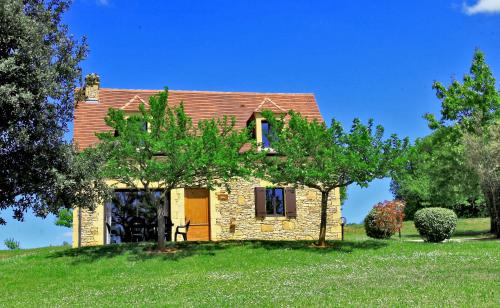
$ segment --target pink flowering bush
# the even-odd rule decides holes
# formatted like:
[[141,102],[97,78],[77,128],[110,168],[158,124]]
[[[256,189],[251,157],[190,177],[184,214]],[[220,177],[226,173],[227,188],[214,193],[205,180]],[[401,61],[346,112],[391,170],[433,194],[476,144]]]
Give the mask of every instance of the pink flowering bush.
[[404,211],[405,203],[401,200],[393,200],[391,201],[386,201],[376,204],[364,220],[365,229],[367,236],[380,239],[386,239],[391,237],[395,233],[401,230],[404,218]]

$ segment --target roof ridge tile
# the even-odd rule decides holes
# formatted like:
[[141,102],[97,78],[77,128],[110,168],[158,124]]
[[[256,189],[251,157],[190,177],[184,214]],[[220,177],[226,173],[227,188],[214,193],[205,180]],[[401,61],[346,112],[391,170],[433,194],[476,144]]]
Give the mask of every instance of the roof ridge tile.
[[[311,92],[294,92],[290,93],[286,92],[256,92],[248,91],[250,92],[240,91],[220,91],[198,90],[189,90],[169,89],[168,92],[189,93],[197,93],[220,94],[244,94],[267,95],[315,95]],[[135,92],[160,92],[164,90],[160,89],[135,89],[113,88],[100,88],[100,90],[112,91]]]

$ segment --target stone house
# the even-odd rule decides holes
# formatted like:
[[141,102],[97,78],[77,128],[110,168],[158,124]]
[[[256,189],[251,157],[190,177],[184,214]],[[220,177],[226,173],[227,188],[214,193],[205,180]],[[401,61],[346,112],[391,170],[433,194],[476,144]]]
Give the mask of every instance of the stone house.
[[[307,240],[316,239],[319,233],[321,193],[306,187],[280,187],[259,179],[251,180],[236,180],[232,182],[230,194],[222,188],[210,191],[202,188],[174,189],[169,197],[170,207],[168,215],[173,225],[173,232],[176,226],[183,225],[189,220],[188,240],[249,240],[253,239],[270,240]],[[276,112],[284,112],[294,110],[312,119],[323,120],[313,94],[283,93],[260,93],[189,91],[169,90],[169,104],[174,105],[184,101],[186,113],[193,118],[193,124],[202,119],[215,118],[226,115],[236,117],[236,127],[243,128],[254,120],[255,124],[255,138],[265,146],[267,142],[264,132],[268,129],[267,123],[261,115],[261,110],[270,109]],[[74,117],[74,141],[81,150],[99,141],[94,133],[109,130],[104,121],[107,112],[110,107],[122,109],[126,112],[137,112],[138,105],[142,102],[147,102],[150,96],[156,94],[160,90],[137,90],[100,88],[98,75],[86,77],[85,100],[78,103]],[[115,242],[113,238],[118,227],[120,233],[126,233],[122,224],[132,216],[139,215],[140,193],[132,191],[127,187],[117,185],[114,199],[106,204],[99,204],[94,211],[77,208],[74,212],[73,235],[73,246],[100,245]],[[340,239],[340,222],[341,212],[339,191],[335,190],[330,196],[327,226],[327,239]],[[123,235],[122,242],[131,240],[130,236]]]

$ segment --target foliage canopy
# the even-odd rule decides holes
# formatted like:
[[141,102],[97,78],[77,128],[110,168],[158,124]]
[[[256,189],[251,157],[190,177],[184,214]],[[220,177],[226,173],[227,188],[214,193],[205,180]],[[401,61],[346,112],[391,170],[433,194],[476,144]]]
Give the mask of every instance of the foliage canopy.
[[[417,141],[410,152],[409,161],[406,167],[393,176],[393,191],[397,197],[403,197],[408,203],[408,209],[416,210],[421,207],[432,206],[439,206],[457,209],[461,206],[466,205],[468,213],[476,214],[482,212],[486,203],[492,218],[492,233],[498,233],[500,222],[499,211],[495,209],[499,197],[498,188],[487,191],[483,175],[485,170],[479,171],[477,163],[470,159],[474,143],[476,150],[481,142],[485,145],[494,141],[490,135],[490,127],[496,125],[500,118],[500,92],[497,88],[495,79],[491,70],[486,63],[484,54],[479,50],[475,50],[469,74],[465,74],[461,82],[454,79],[448,87],[437,81],[432,85],[436,92],[436,96],[441,102],[441,113],[438,120],[433,114],[425,114],[429,127],[434,131],[428,136]],[[489,172],[499,173],[498,160],[488,166]]]
[[[171,107],[168,103],[168,90],[163,91],[150,97],[148,107],[142,102],[137,113],[127,115],[122,109],[110,109],[105,120],[111,131],[97,134],[101,142],[92,151],[107,153],[106,162],[103,167],[101,176],[133,189],[145,191],[146,203],[157,209],[157,222],[163,222],[169,208],[165,207],[166,197],[172,189],[190,187],[204,187],[211,188],[223,185],[230,190],[229,181],[236,177],[244,177],[250,174],[247,164],[253,151],[240,153],[240,149],[249,142],[249,134],[246,129],[240,130],[235,129],[235,119],[226,117],[200,121],[197,126],[193,125],[192,120],[185,112],[183,104]],[[158,223],[158,248],[162,249],[164,245],[165,224]],[[161,191],[159,199],[152,196],[153,190]]]
[[327,208],[329,195],[332,190],[354,184],[365,187],[374,179],[386,177],[401,164],[402,155],[407,148],[408,140],[399,140],[395,134],[386,139],[383,138],[384,130],[381,125],[374,127],[371,119],[366,126],[359,119],[355,119],[349,131],[344,130],[340,122],[333,119],[329,128],[325,123],[314,120],[310,120],[296,112],[290,111],[286,117],[282,115],[277,117],[270,111],[264,111],[263,116],[270,122],[271,131],[268,137],[271,142],[271,148],[277,155],[267,156],[261,169],[263,177],[274,183],[289,183],[295,185],[302,185],[316,189],[322,193],[321,206],[321,220],[319,240],[319,245],[325,246]]
[[[28,0],[24,1],[1,1],[0,6],[0,209],[12,208],[16,219],[22,220],[25,212],[32,209],[36,215],[44,217],[50,212],[56,213],[58,209],[54,202],[61,194],[59,188],[63,186],[64,171],[71,167],[65,159],[73,149],[62,140],[68,121],[72,120],[74,105],[74,90],[80,79],[81,73],[79,63],[85,57],[87,50],[85,40],[77,41],[69,34],[67,25],[61,22],[63,14],[69,7],[70,1],[57,0],[53,1]],[[0,217],[0,224],[5,223]],[[70,201],[68,195],[65,201]]]

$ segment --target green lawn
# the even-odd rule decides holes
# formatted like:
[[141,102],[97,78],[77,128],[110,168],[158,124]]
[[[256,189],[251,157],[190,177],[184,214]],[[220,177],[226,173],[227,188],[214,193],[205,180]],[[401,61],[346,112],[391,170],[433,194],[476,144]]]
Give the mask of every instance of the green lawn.
[[[496,240],[479,240],[436,244],[394,240],[365,240],[357,227],[350,227],[347,241],[333,243],[333,247],[326,249],[311,248],[311,242],[247,242],[191,243],[172,246],[172,252],[160,255],[148,252],[149,245],[113,245],[96,248],[71,249],[62,247],[0,252],[0,307],[9,306],[179,306],[405,306],[500,306],[500,242]],[[479,221],[468,223],[462,220],[459,230],[480,232]],[[414,239],[407,228],[407,238]]]
[[[451,239],[483,238],[490,237],[489,231],[490,227],[490,218],[471,218],[467,219],[458,219],[457,227]],[[361,224],[346,225],[345,237],[349,240],[357,240],[368,239],[365,233],[364,226]],[[402,240],[417,240],[421,239],[416,229],[415,229],[413,221],[405,221],[402,230]],[[393,238],[397,238],[396,234]]]

